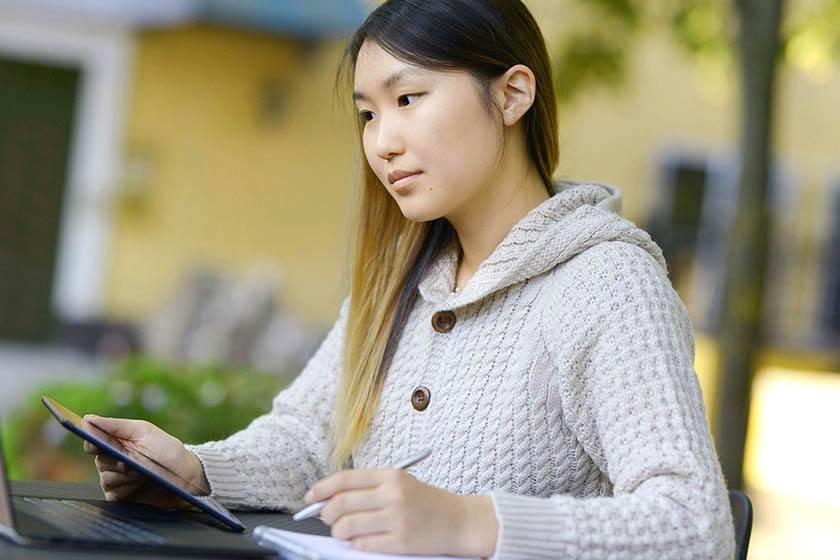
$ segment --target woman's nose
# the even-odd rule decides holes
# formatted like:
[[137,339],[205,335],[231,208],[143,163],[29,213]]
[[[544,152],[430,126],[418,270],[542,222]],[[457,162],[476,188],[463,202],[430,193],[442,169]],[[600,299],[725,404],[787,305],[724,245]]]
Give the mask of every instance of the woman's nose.
[[390,159],[396,155],[399,155],[404,149],[404,144],[402,136],[399,132],[395,121],[387,122],[380,118],[376,143],[376,152],[377,156],[383,159]]

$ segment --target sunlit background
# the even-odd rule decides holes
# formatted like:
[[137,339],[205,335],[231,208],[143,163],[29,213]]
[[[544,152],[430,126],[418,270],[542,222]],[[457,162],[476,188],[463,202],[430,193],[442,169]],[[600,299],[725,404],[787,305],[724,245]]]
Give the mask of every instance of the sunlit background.
[[[46,392],[80,411],[150,419],[188,442],[225,436],[268,408],[271,396],[298,373],[334,319],[348,284],[348,233],[359,164],[350,114],[334,101],[334,70],[345,39],[377,2],[338,0],[274,2],[255,0],[0,0],[0,409],[9,474],[16,479],[85,480],[95,476],[91,463],[43,412],[37,397]],[[735,61],[719,40],[732,26],[726,1],[692,0],[635,13],[629,0],[526,0],[545,35],[555,63],[560,94],[561,163],[556,176],[610,182],[622,187],[624,215],[650,232],[665,251],[672,280],[692,316],[696,337],[696,364],[713,428],[719,402],[718,333],[725,246],[737,198],[739,93]],[[764,306],[765,337],[754,379],[745,464],[745,489],[756,507],[750,559],[835,558],[840,547],[840,451],[834,431],[840,419],[840,1],[788,0],[777,88],[775,150],[768,199],[772,223]]]

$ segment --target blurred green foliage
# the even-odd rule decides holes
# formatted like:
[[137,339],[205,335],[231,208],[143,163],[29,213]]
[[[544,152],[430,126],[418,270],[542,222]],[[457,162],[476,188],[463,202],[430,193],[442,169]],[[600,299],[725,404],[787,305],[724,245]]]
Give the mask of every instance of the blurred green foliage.
[[605,39],[596,32],[576,32],[566,38],[564,47],[557,57],[556,62],[558,78],[557,83],[557,93],[561,100],[572,100],[577,93],[594,86],[606,86],[616,89],[624,83],[625,75],[625,49],[619,41]]
[[[562,101],[569,102],[585,91],[598,87],[619,88],[628,77],[628,57],[643,32],[664,29],[679,47],[696,59],[724,66],[732,65],[737,31],[734,14],[735,0],[576,0],[587,15],[581,27],[571,29],[554,50],[555,70],[558,95]],[[783,27],[779,60],[807,72],[826,71],[840,59],[840,0],[816,0],[801,9],[790,10]]]
[[803,70],[824,70],[840,59],[840,0],[823,0],[821,3],[806,10],[798,11],[789,18],[785,26],[784,60]]
[[672,31],[678,45],[695,55],[718,58],[730,55],[732,33],[727,30],[727,20],[729,15],[726,2],[721,0],[692,0],[678,2],[669,17]]
[[289,382],[289,377],[267,374],[249,370],[234,371],[216,366],[197,367],[167,365],[138,354],[124,360],[104,377],[87,382],[63,381],[48,383],[38,388],[25,400],[26,404],[10,416],[3,418],[3,441],[9,477],[15,479],[97,480],[97,475],[90,456],[84,454],[80,439],[65,431],[52,417],[39,400],[42,395],[49,395],[79,414],[94,413],[104,416],[146,419],[187,443],[196,443],[223,438],[245,427],[256,417],[270,410],[272,398]]
[[595,87],[604,86],[616,89],[624,83],[628,52],[639,29],[645,12],[636,0],[578,0],[589,14],[588,20],[583,27],[571,29],[556,48],[554,54],[557,95],[563,101],[571,101],[580,93]]

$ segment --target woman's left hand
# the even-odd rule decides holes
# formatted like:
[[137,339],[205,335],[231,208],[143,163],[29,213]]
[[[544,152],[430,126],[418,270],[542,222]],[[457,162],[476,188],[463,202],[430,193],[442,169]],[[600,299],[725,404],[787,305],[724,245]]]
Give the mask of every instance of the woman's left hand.
[[353,547],[361,550],[400,554],[474,556],[486,557],[493,555],[498,527],[490,496],[462,496],[422,483],[404,471],[395,469],[353,469],[339,472],[321,480],[313,486],[305,496],[307,504],[322,500],[329,500],[320,513],[322,520],[331,527],[331,536],[351,541]]

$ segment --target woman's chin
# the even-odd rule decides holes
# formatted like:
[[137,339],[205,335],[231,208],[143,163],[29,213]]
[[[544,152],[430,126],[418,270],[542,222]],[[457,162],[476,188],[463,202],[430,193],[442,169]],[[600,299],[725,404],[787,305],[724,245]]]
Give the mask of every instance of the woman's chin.
[[412,204],[401,204],[400,209],[404,217],[411,222],[427,222],[439,218],[441,213],[432,209],[427,208]]

